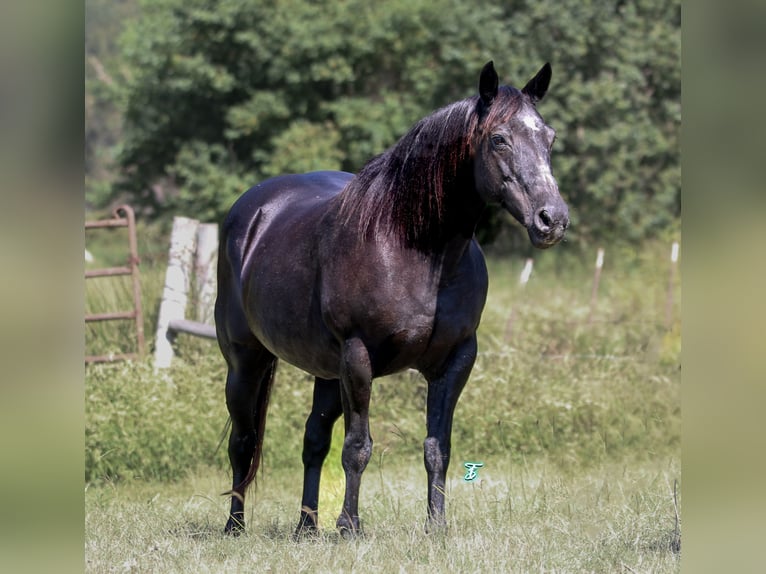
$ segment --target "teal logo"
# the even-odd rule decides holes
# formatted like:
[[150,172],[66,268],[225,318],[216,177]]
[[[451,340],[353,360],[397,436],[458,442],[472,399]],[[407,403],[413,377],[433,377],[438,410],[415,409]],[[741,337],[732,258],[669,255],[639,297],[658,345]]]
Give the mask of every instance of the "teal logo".
[[469,482],[473,481],[478,478],[478,474],[477,469],[478,469],[484,466],[484,464],[480,462],[465,462],[463,466],[467,469],[463,479],[465,482]]

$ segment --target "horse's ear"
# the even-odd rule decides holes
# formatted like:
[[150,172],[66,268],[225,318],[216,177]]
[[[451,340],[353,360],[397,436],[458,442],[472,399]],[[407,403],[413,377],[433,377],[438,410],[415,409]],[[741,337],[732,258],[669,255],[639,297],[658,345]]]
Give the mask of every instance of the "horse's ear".
[[483,67],[480,75],[479,88],[479,92],[481,99],[485,106],[489,107],[497,95],[498,91],[498,76],[494,68],[493,61],[489,61]]
[[535,104],[543,98],[547,91],[551,79],[552,71],[550,64],[546,63],[530,81],[525,86],[522,90],[522,92],[528,95]]

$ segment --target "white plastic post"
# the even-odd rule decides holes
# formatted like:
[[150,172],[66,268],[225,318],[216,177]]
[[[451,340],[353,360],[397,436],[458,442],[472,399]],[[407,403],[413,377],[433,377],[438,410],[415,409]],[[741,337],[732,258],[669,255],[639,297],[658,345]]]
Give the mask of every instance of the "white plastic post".
[[668,281],[665,314],[665,327],[669,330],[672,326],[674,299],[673,295],[676,271],[679,255],[679,242],[673,242],[671,249],[671,263]]
[[184,319],[187,302],[187,294],[191,282],[192,260],[195,250],[197,229],[199,224],[197,220],[181,217],[174,217],[173,224],[167,271],[159,313],[155,345],[154,370],[169,368],[173,355],[173,350],[172,346],[173,334],[169,329],[169,322],[175,319]]
[[532,272],[533,266],[533,259],[529,258],[525,261],[525,265],[520,275],[520,285],[525,286],[528,282],[530,278]]
[[512,307],[506,325],[505,336],[505,340],[510,343],[512,340],[514,332],[514,324],[516,319],[517,307],[523,304],[524,294],[525,288],[531,276],[533,268],[533,259],[529,258],[526,261],[519,278],[519,283],[521,290],[517,304]]
[[597,298],[601,274],[604,262],[604,248],[599,247],[597,253],[591,296],[590,307],[588,318],[588,325],[592,322],[597,302]]
[[196,306],[196,321],[213,324],[214,307],[217,287],[216,281],[218,238],[218,224],[200,224],[197,230],[197,243],[195,259],[195,284]]

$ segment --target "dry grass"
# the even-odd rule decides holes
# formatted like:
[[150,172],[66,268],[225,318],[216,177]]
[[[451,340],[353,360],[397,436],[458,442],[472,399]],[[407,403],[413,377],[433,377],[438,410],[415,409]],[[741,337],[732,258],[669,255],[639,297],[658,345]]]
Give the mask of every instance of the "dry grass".
[[290,538],[297,516],[300,483],[296,472],[268,472],[261,479],[255,505],[249,504],[249,530],[237,539],[222,535],[227,503],[219,494],[224,476],[217,470],[196,474],[176,484],[136,483],[129,486],[106,485],[86,491],[86,571],[93,572],[422,572],[679,572],[679,556],[676,550],[674,484],[680,473],[678,460],[667,458],[637,465],[606,464],[572,474],[545,462],[484,468],[475,483],[465,483],[455,471],[449,483],[449,529],[445,534],[426,535],[422,529],[425,512],[425,480],[422,468],[405,467],[380,470],[371,462],[361,494],[365,535],[353,541],[342,540],[331,526],[338,508],[324,509],[326,526],[318,538],[295,543]]

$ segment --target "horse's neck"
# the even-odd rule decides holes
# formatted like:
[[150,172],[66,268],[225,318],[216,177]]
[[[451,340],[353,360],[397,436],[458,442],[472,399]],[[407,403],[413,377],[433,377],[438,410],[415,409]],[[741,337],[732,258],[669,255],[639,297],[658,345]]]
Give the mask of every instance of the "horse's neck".
[[445,245],[458,245],[461,240],[468,242],[472,239],[482,213],[486,205],[476,190],[473,175],[473,166],[471,162],[467,162],[465,166],[460,170],[459,176],[449,189],[445,189],[443,194],[445,205],[441,226]]
[[461,236],[453,238],[451,241],[447,242],[439,253],[434,255],[434,263],[438,266],[440,279],[441,283],[450,283],[455,274],[460,267],[464,257],[469,251],[473,237],[467,239]]
[[458,190],[450,190],[455,194],[450,197],[457,197],[459,201],[452,201],[447,204],[442,225],[443,233],[443,239],[441,243],[439,257],[441,264],[443,277],[449,277],[456,270],[474,238],[474,233],[480,217],[485,205],[472,189],[462,189]]
[[[396,165],[395,169],[389,169],[397,150],[393,149],[371,161],[339,194],[335,203],[335,217],[340,226],[351,230],[362,238],[375,234],[392,235],[401,245],[437,255],[465,247],[471,240],[485,204],[475,190],[472,158],[465,159],[447,173],[427,174],[420,165],[408,163],[412,161],[423,162],[423,156],[406,157],[405,163]],[[437,188],[434,184],[446,186]]]

